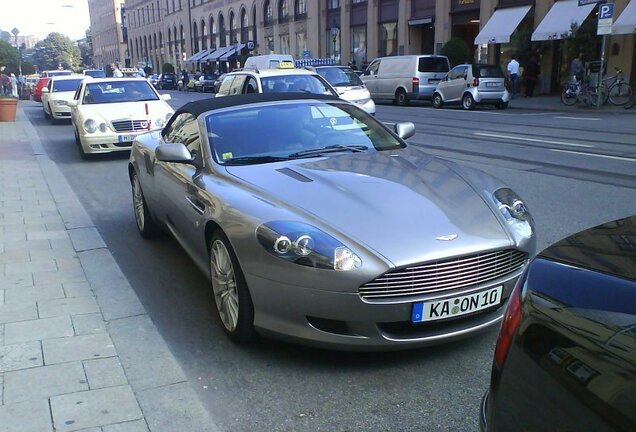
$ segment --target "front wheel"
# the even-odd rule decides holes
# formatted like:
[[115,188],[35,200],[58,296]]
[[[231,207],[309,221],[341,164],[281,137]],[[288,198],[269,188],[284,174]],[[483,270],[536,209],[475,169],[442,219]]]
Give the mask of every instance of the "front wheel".
[[562,103],[568,106],[571,106],[576,104],[578,100],[578,96],[575,90],[570,87],[571,86],[566,86],[562,92],[561,95],[561,99]]
[[217,313],[229,338],[236,342],[247,342],[255,339],[256,333],[253,326],[254,312],[252,301],[245,279],[235,254],[228,239],[222,231],[218,230],[213,234],[210,244],[209,254],[210,264],[210,276]]
[[462,105],[465,110],[474,110],[475,108],[475,102],[471,94],[467,93],[463,96],[462,101]]
[[610,87],[609,92],[609,102],[613,105],[621,106],[626,104],[631,99],[632,95],[632,89],[627,83],[621,82],[615,84]]
[[443,101],[441,96],[439,93],[435,93],[433,96],[432,101],[432,106],[435,108],[441,108],[443,105]]

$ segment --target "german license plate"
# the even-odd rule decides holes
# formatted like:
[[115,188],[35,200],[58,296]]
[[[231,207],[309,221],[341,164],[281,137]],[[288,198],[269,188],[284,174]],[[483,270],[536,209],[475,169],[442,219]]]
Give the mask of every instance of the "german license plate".
[[429,79],[428,82],[431,83],[439,83],[440,79]]
[[118,137],[118,141],[119,143],[130,142],[134,141],[135,137],[135,135],[119,135]]
[[444,319],[468,314],[485,309],[500,304],[502,298],[503,286],[498,286],[487,290],[461,296],[454,297],[428,302],[419,302],[413,304],[411,321],[414,323]]
[[487,82],[486,85],[486,87],[498,87],[499,85],[499,83],[493,82]]

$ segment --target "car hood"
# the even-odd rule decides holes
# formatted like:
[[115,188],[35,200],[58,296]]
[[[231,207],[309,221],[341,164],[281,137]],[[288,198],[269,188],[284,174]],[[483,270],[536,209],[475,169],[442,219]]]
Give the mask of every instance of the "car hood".
[[76,92],[74,91],[69,91],[67,92],[55,92],[50,94],[50,100],[54,101],[56,100],[60,100],[68,102],[68,101],[73,100],[74,96]]
[[82,105],[79,108],[83,117],[108,122],[115,120],[135,120],[146,119],[145,105],[148,105],[149,118],[154,122],[158,117],[165,121],[167,114],[173,112],[172,108],[163,100],[153,101],[129,102],[100,104]]
[[460,255],[485,250],[511,247],[513,243],[492,209],[476,190],[447,164],[409,146],[404,150],[333,155],[329,157],[259,165],[226,167],[228,173],[252,185],[260,191],[262,198],[270,200],[345,240],[349,238],[382,256],[396,266],[438,259],[452,255]]
[[365,101],[370,98],[370,94],[366,86],[358,86],[354,87],[337,87],[337,90],[344,92],[339,95],[342,99],[352,102]]

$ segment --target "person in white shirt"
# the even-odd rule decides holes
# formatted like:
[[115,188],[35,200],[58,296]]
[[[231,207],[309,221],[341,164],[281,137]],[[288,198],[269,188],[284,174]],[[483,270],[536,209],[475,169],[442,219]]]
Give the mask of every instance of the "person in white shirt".
[[121,78],[123,77],[123,73],[121,71],[118,67],[117,65],[114,65],[113,73],[113,77],[117,78]]
[[517,60],[516,61],[516,56],[513,55],[510,61],[507,66],[508,77],[511,83],[512,87],[512,99],[518,94],[519,88],[519,70],[520,66]]

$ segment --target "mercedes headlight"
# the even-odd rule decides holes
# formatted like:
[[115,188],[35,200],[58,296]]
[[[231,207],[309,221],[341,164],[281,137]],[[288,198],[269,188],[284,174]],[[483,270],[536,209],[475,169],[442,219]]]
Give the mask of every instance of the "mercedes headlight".
[[299,222],[283,221],[267,222],[259,226],[256,231],[257,239],[267,252],[282,259],[304,266],[341,271],[348,271],[360,267],[362,263],[361,259],[350,249],[328,234],[312,226]]
[[165,120],[162,118],[157,118],[154,122],[154,128],[160,129],[164,127],[165,125]]
[[87,133],[93,133],[97,131],[98,125],[96,121],[92,119],[86,119],[84,123],[84,128]]
[[107,125],[105,123],[101,123],[100,122],[99,127],[100,132],[105,133],[107,130]]
[[508,225],[514,232],[524,237],[532,237],[534,226],[534,222],[524,203],[521,199],[515,192],[508,188],[499,188],[493,195],[495,202]]
[[64,100],[55,100],[54,103],[56,105],[64,106],[68,105],[68,102]]

